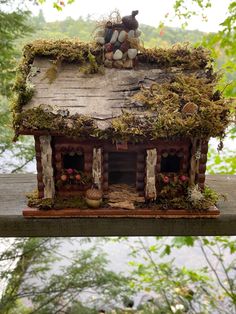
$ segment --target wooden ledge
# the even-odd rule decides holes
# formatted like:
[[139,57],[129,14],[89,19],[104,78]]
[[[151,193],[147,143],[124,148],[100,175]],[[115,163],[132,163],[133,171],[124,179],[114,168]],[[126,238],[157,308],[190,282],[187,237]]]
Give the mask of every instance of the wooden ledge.
[[32,174],[0,174],[0,236],[46,236],[129,236],[163,236],[206,235],[236,235],[236,176],[223,176],[219,175],[211,176],[207,176],[207,184],[219,192],[226,195],[227,200],[219,202],[218,207],[221,213],[219,217],[214,219],[202,218],[187,219],[183,218],[173,218],[169,219],[163,218],[159,218],[121,217],[114,218],[108,217],[85,217],[61,218],[57,219],[53,218],[46,218],[42,219],[38,218],[27,219],[22,216],[22,209],[26,207],[25,202],[25,194],[36,188],[36,175]]
[[142,209],[132,209],[110,208],[86,209],[74,209],[70,208],[55,210],[57,209],[43,210],[39,210],[36,208],[27,208],[23,209],[23,216],[26,218],[72,218],[76,217],[95,218],[168,218],[186,218],[190,219],[195,218],[217,218],[220,214],[219,208],[213,206],[205,211],[177,209],[159,210],[155,210],[146,208]]

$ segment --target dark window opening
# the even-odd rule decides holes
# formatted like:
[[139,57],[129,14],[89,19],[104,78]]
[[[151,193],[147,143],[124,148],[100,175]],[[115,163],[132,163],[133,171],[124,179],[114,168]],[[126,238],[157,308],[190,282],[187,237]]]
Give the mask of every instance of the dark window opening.
[[161,162],[161,172],[178,172],[180,171],[181,157],[179,157],[175,155],[169,155],[166,157],[162,157]]
[[63,154],[63,167],[64,169],[68,169],[70,168],[75,169],[78,171],[83,171],[84,169],[84,157],[83,153],[79,152],[71,152],[69,153]]
[[114,152],[110,153],[109,152],[108,163],[108,180],[109,184],[121,184],[136,185],[136,167],[137,155],[136,153],[120,152]]

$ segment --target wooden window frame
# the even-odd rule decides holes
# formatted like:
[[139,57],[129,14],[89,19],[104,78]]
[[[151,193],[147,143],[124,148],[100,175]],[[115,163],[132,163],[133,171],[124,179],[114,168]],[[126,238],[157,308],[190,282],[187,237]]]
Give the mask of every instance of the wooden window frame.
[[[73,141],[66,138],[64,140],[55,138],[54,141],[55,142],[53,146],[54,164],[54,172],[55,182],[60,179],[61,174],[63,167],[63,154],[73,152],[82,152],[84,156],[84,171],[83,169],[84,174],[93,176],[92,175],[92,167],[93,149],[91,145],[87,145],[83,143],[76,140]],[[56,193],[61,194],[59,195],[69,194],[73,194],[71,195],[78,193],[79,191],[83,191],[87,189],[88,188],[87,184],[86,186],[74,185],[72,183],[70,190],[68,190],[64,188],[63,187],[59,188],[56,187]]]

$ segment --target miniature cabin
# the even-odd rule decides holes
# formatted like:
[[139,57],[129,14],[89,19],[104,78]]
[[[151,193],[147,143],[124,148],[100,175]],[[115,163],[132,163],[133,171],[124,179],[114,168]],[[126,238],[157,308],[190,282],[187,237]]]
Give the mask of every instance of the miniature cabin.
[[[214,97],[214,83],[215,77],[209,64],[210,60],[209,53],[202,48],[195,48],[178,46],[167,49],[139,50],[132,47],[132,40],[127,42],[130,30],[126,26],[109,23],[110,37],[106,38],[107,25],[97,36],[97,44],[92,45],[69,41],[37,41],[25,47],[23,62],[20,71],[24,94],[19,94],[19,105],[15,111],[15,128],[17,134],[33,135],[35,139],[39,198],[53,198],[58,195],[69,197],[81,194],[94,183],[105,193],[113,186],[120,185],[132,186],[139,195],[147,200],[155,200],[162,194],[162,190],[179,182],[192,186],[197,185],[204,190],[208,143],[210,136],[220,136],[225,128],[227,112],[223,105],[223,100]],[[115,32],[118,43],[116,47],[110,41]],[[139,34],[136,27],[133,31],[133,37],[137,42]],[[114,55],[119,55],[116,50],[122,51],[122,58],[114,59]],[[122,31],[125,38],[122,45],[119,41]],[[177,188],[176,193],[180,194],[182,190]]]

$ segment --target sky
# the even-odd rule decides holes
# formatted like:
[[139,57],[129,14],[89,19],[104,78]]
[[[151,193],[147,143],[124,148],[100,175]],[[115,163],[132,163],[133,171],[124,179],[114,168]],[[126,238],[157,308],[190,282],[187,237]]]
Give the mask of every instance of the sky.
[[[115,9],[119,10],[122,16],[130,14],[132,10],[139,9],[138,22],[156,27],[165,19],[165,15],[168,14],[168,18],[173,15],[173,11],[172,7],[175,0],[119,0],[115,1],[107,0],[100,0],[96,1],[88,0],[77,0],[71,5],[67,5],[61,13],[52,7],[53,0],[48,0],[44,5],[36,7],[32,7],[32,12],[37,15],[39,8],[42,8],[45,17],[47,21],[64,20],[67,16],[76,19],[81,16],[86,18],[89,14],[92,19],[101,19],[102,16],[106,16]],[[207,32],[219,31],[219,24],[223,21],[226,16],[227,8],[230,0],[212,0],[213,6],[205,12],[209,20],[204,23],[200,17],[196,17],[192,18],[187,28],[192,30],[196,29]],[[181,23],[175,18],[172,23],[166,20],[166,25],[174,27],[180,27]],[[191,4],[190,0],[186,2]]]

